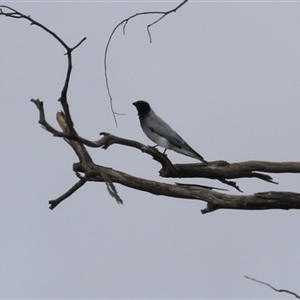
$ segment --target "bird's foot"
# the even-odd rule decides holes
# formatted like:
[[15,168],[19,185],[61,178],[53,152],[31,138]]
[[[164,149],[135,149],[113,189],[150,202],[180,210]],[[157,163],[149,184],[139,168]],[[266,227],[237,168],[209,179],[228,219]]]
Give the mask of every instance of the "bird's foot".
[[159,144],[157,144],[153,146],[149,146],[149,147],[154,149],[159,150],[157,149],[158,145]]

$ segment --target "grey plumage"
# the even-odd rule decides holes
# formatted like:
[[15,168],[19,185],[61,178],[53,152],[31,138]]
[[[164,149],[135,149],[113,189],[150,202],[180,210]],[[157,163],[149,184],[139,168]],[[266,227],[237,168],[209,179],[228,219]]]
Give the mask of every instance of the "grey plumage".
[[140,122],[142,129],[148,138],[161,147],[165,148],[164,154],[167,148],[182,154],[199,160],[208,166],[212,167],[214,166],[209,163],[199,154],[188,145],[170,126],[159,117],[155,113],[151,108],[148,102],[139,100],[141,101],[134,102],[133,104],[137,109]]

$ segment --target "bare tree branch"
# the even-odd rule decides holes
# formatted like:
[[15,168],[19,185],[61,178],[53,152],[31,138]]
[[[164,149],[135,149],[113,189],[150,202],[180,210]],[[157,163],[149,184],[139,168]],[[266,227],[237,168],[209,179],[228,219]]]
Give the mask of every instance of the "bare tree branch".
[[110,35],[107,43],[105,48],[104,59],[104,69],[106,86],[110,102],[111,111],[112,111],[115,123],[117,127],[117,124],[116,115],[120,115],[120,113],[115,112],[113,106],[113,102],[112,104],[113,99],[110,90],[108,77],[107,66],[107,60],[108,50],[113,36],[118,28],[123,25],[123,34],[125,34],[126,27],[129,21],[134,18],[139,16],[148,15],[160,14],[162,16],[152,23],[148,25],[147,26],[147,30],[149,37],[150,43],[152,43],[152,39],[150,31],[150,27],[158,22],[169,14],[174,13],[186,3],[189,1],[185,0],[182,2],[177,6],[175,8],[168,11],[150,11],[137,13],[123,20],[116,25],[112,31]]
[[104,137],[97,141],[90,141],[75,134],[67,134],[58,132],[54,132],[54,136],[67,138],[73,140],[78,141],[90,147],[96,148],[101,147],[105,149],[114,144],[118,144],[138,149],[145,153],[150,155],[163,166],[159,172],[160,176],[172,178],[207,178],[221,181],[223,183],[231,186],[241,192],[241,190],[236,183],[227,179],[246,178],[257,178],[273,184],[277,184],[270,175],[264,174],[258,172],[281,173],[300,173],[300,162],[280,162],[250,161],[235,163],[231,164],[225,161],[216,161],[210,162],[216,166],[216,169],[208,168],[203,163],[185,164],[174,164],[168,159],[166,155],[160,152],[154,147],[147,146],[136,141],[122,138],[104,132],[100,133]]
[[[85,36],[78,44],[73,47],[69,47],[59,36],[44,25],[30,17],[8,6],[4,5],[0,5],[0,16],[2,15],[8,17],[21,19],[25,19],[31,22],[30,24],[39,27],[48,33],[58,41],[66,50],[66,54],[68,58],[68,64],[66,76],[62,91],[59,100],[63,108],[63,110],[67,118],[68,125],[70,129],[70,132],[75,131],[73,127],[73,123],[70,112],[69,107],[67,100],[67,96],[68,88],[70,80],[72,68],[72,51],[81,45],[86,39]],[[4,12],[3,9],[9,10],[8,12]]]
[[49,201],[50,207],[48,207],[52,210],[64,200],[70,196],[85,184],[87,180],[86,180],[83,178],[82,178],[73,186],[65,193],[56,199],[55,200],[51,200]]
[[[40,23],[8,6],[0,5],[0,15],[17,19],[25,19],[44,30],[56,39],[66,50],[68,65],[65,79],[59,100],[64,111],[57,112],[56,119],[62,131],[57,130],[47,122],[44,109],[43,102],[38,99],[31,99],[39,111],[39,124],[47,131],[67,142],[72,148],[80,161],[73,164],[73,170],[79,179],[76,183],[63,194],[57,198],[49,201],[49,208],[52,210],[83,186],[87,182],[104,182],[109,194],[120,204],[124,204],[116,189],[116,184],[120,184],[129,188],[159,196],[165,196],[179,199],[198,200],[206,202],[206,208],[201,210],[202,214],[208,213],[220,209],[259,210],[274,209],[300,209],[300,193],[271,191],[246,195],[235,195],[225,194],[223,189],[195,184],[176,183],[172,184],[136,177],[121,171],[95,164],[85,146],[96,148],[108,149],[113,143],[137,149],[150,156],[161,165],[160,176],[172,178],[207,178],[220,181],[241,191],[236,183],[228,179],[247,178],[256,178],[271,183],[276,183],[270,175],[263,173],[300,173],[300,162],[283,162],[249,161],[230,164],[222,160],[213,162],[216,168],[209,168],[200,163],[194,164],[172,164],[168,157],[153,147],[144,145],[136,141],[123,138],[102,132],[102,138],[95,141],[88,140],[78,135],[74,127],[68,103],[68,90],[72,69],[72,51],[78,48],[86,39],[85,37],[73,47],[69,47],[58,35]],[[116,123],[116,113],[113,108],[107,73],[107,53],[112,37],[119,26],[123,25],[123,33],[129,21],[135,17],[148,14],[161,14],[157,20],[147,26],[150,42],[152,42],[150,27],[157,23],[169,14],[175,12],[189,0],[185,0],[174,9],[164,12],[144,12],[135,14],[122,21],[113,29],[106,46],[104,60],[106,86],[110,99],[111,110]],[[265,285],[278,292],[288,293],[300,299],[300,295],[285,289],[277,289],[267,283],[245,276],[245,278]]]
[[277,292],[282,292],[290,294],[294,296],[299,299],[300,299],[300,296],[297,294],[288,290],[284,289],[277,289],[272,286],[268,283],[266,283],[262,281],[246,276],[243,276],[246,278],[253,281],[260,283],[269,287]]
[[[41,124],[43,129],[55,135],[61,135],[65,133],[63,133],[58,131],[51,126],[46,120],[44,111],[43,102],[38,99],[34,100],[35,99],[31,99],[31,103],[32,101],[36,106],[39,111],[39,124]],[[88,162],[93,161],[91,157],[88,153],[83,145],[84,144],[79,143],[75,141],[71,141],[66,138],[65,141],[69,142],[68,143],[73,149],[76,153],[80,160],[81,161]],[[63,129],[64,130],[68,132],[71,130],[69,129],[67,119],[63,112],[59,112],[57,118],[59,124]],[[74,136],[77,134],[75,132],[71,134]],[[64,124],[63,122],[62,120],[64,120]]]
[[[202,214],[221,209],[261,210],[270,209],[300,209],[300,194],[291,192],[278,192],[272,191],[247,195],[234,195],[226,194],[213,190],[216,188],[192,184],[171,184],[139,178],[118,170],[95,164],[84,146],[107,149],[114,144],[118,144],[138,149],[148,155],[161,164],[162,168],[159,172],[161,177],[182,178],[208,178],[220,181],[239,189],[236,183],[228,180],[235,178],[257,178],[275,184],[271,176],[260,172],[277,173],[300,173],[300,162],[292,162],[278,163],[253,161],[230,164],[224,161],[213,162],[216,168],[209,168],[200,163],[196,164],[172,164],[168,157],[156,149],[132,140],[122,138],[106,133],[102,133],[102,139],[91,141],[79,136],[75,130],[68,104],[67,94],[72,68],[72,51],[81,45],[85,38],[72,48],[68,46],[54,33],[43,25],[37,22],[30,17],[6,6],[0,6],[0,15],[18,19],[25,19],[49,33],[67,49],[68,65],[66,77],[61,94],[60,101],[63,111],[57,113],[56,118],[62,131],[57,130],[47,122],[42,101],[32,99],[39,112],[39,122],[44,129],[55,136],[63,138],[72,148],[78,157],[79,162],[73,164],[73,169],[79,180],[65,193],[56,199],[49,201],[51,210],[70,196],[88,181],[99,182],[104,182],[110,195],[114,197],[119,204],[124,203],[117,192],[115,184],[119,184],[137,190],[168,197],[203,201],[207,203],[207,207],[202,210]],[[188,1],[184,1],[174,9],[167,12],[147,12],[134,15],[124,20],[114,29],[109,40],[108,45],[116,28],[122,24],[126,25],[128,21],[138,15],[156,13],[164,15],[156,21],[158,22],[164,16],[175,11]],[[2,10],[7,8],[8,12]]]
[[104,180],[100,174],[104,169],[113,182],[123,185],[130,188],[158,195],[176,198],[204,201],[208,203],[207,207],[201,211],[203,214],[220,209],[258,210],[275,209],[300,209],[300,193],[284,192],[276,192],[272,191],[261,193],[256,193],[252,195],[233,195],[225,194],[207,189],[196,185],[172,184],[162,183],[157,181],[149,180],[133,176],[123,172],[94,164],[87,164],[75,163],[73,166],[73,171],[88,174],[87,180],[103,182]]

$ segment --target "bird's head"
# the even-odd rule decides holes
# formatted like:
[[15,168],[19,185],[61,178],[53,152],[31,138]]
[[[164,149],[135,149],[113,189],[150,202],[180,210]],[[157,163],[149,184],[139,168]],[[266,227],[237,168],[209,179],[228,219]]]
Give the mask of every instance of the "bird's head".
[[146,115],[150,112],[151,108],[148,102],[140,100],[138,101],[137,101],[133,103],[132,103],[136,108],[138,112],[138,115],[141,116]]

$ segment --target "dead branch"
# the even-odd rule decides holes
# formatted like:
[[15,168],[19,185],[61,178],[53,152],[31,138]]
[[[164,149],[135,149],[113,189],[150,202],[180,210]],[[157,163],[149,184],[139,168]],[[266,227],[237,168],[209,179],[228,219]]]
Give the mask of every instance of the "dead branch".
[[116,25],[112,31],[110,35],[105,48],[104,59],[104,68],[106,87],[110,101],[110,105],[113,115],[116,126],[117,126],[116,114],[117,115],[121,114],[116,112],[115,113],[113,106],[113,102],[112,104],[113,99],[110,90],[108,78],[107,65],[107,59],[108,51],[112,38],[119,27],[123,25],[123,34],[125,34],[125,30],[127,25],[130,20],[136,17],[146,15],[154,15],[156,14],[163,15],[155,21],[150,24],[147,25],[147,30],[149,37],[150,43],[152,43],[152,39],[150,31],[150,27],[157,23],[169,14],[174,13],[186,3],[188,2],[188,0],[184,0],[184,1],[174,8],[168,11],[150,11],[137,13],[123,20]]
[[116,170],[93,164],[87,164],[75,163],[73,166],[73,171],[90,175],[85,177],[89,181],[94,181],[103,182],[104,180],[100,174],[105,168],[105,171],[114,183],[118,183],[127,187],[141,191],[147,192],[156,195],[185,199],[207,201],[207,207],[201,211],[203,214],[214,211],[218,209],[258,210],[275,209],[300,209],[300,193],[284,192],[275,192],[271,191],[262,193],[256,193],[252,195],[228,195],[195,185],[175,184],[169,184],[145,179],[133,176],[121,171]]
[[70,196],[85,184],[87,180],[86,180],[83,178],[82,178],[73,186],[66,192],[62,195],[56,199],[54,200],[50,200],[49,203],[50,204],[49,208],[52,210],[64,200]]
[[[200,200],[207,202],[207,207],[201,211],[203,214],[214,211],[221,208],[226,209],[262,210],[269,209],[300,209],[300,194],[285,192],[268,192],[245,196],[227,195],[199,186],[193,185],[176,184],[172,185],[138,178],[122,172],[100,166],[94,164],[83,144],[94,148],[99,147],[107,149],[114,144],[118,144],[135,148],[151,156],[163,166],[160,172],[161,177],[186,178],[192,177],[216,179],[228,184],[225,180],[229,178],[255,177],[265,180],[269,182],[273,182],[272,178],[268,175],[257,173],[257,171],[276,173],[300,173],[300,163],[296,162],[277,163],[273,162],[252,161],[230,164],[224,161],[213,162],[216,168],[209,168],[200,163],[194,164],[177,164],[173,165],[169,159],[155,148],[147,146],[135,141],[119,137],[106,133],[100,133],[104,136],[98,141],[90,141],[81,137],[76,133],[59,132],[47,123],[46,120],[42,102],[38,100],[31,100],[37,107],[40,113],[39,123],[48,131],[57,136],[65,138],[75,151],[81,162],[74,164],[73,170],[77,173],[82,171],[85,175],[85,181],[92,181],[105,182],[110,194],[116,199],[117,203],[123,203],[117,192],[113,182],[118,183],[134,189],[136,189],[154,194],[178,198]],[[63,195],[55,200],[49,201],[51,210],[73,193],[73,188]],[[59,114],[61,128],[65,128],[66,124],[65,120],[66,116],[61,113]]]
[[295,293],[285,289],[277,289],[272,286],[268,283],[266,283],[262,281],[260,281],[256,279],[246,276],[243,276],[246,278],[253,281],[260,283],[269,287],[277,292],[282,292],[290,294],[294,296],[299,299],[300,299],[300,296]]
[[[36,106],[39,112],[39,122],[42,128],[56,136],[60,137],[70,145],[78,157],[79,162],[73,164],[73,169],[79,180],[65,193],[56,199],[49,201],[51,210],[75,192],[88,181],[105,183],[110,195],[116,199],[117,203],[122,204],[123,202],[117,192],[115,184],[120,184],[130,188],[158,195],[176,198],[205,201],[208,206],[202,210],[202,214],[221,209],[261,210],[270,209],[300,209],[300,194],[291,192],[276,192],[272,191],[250,195],[230,195],[215,191],[213,187],[209,187],[193,184],[171,184],[139,178],[118,170],[95,164],[85,146],[107,149],[114,144],[118,144],[138,149],[160,163],[162,168],[159,172],[161,177],[184,178],[208,178],[220,181],[239,189],[235,182],[228,181],[228,179],[239,178],[257,178],[274,184],[272,177],[260,172],[277,173],[300,173],[300,162],[294,162],[278,163],[253,161],[230,164],[224,161],[213,162],[216,168],[212,169],[200,164],[173,164],[164,154],[153,148],[132,140],[122,138],[106,133],[102,133],[102,138],[95,141],[90,141],[78,135],[74,127],[68,103],[67,93],[72,70],[72,51],[81,45],[85,38],[73,47],[70,47],[53,32],[43,25],[27,16],[7,6],[0,6],[0,15],[18,19],[25,19],[49,33],[67,50],[68,65],[64,85],[59,99],[63,110],[57,113],[57,121],[62,131],[57,130],[47,122],[44,109],[43,102],[39,100],[31,100]],[[162,14],[163,17],[181,7],[187,0],[168,12],[147,12],[134,15],[124,20],[114,29],[109,40],[108,45],[116,29],[122,24],[124,29],[129,20],[139,15],[154,13]],[[162,19],[162,17],[148,26],[149,27]]]
[[[8,6],[4,5],[0,5],[0,16],[2,15],[8,17],[20,19],[24,19],[30,21],[30,25],[34,25],[41,28],[48,33],[53,37],[65,48],[68,61],[67,71],[65,81],[61,93],[59,100],[62,106],[64,112],[67,117],[67,120],[70,132],[75,131],[73,127],[73,123],[70,112],[69,107],[67,100],[67,96],[68,88],[72,70],[72,52],[86,40],[85,36],[78,44],[73,47],[69,47],[59,36],[44,25],[32,18],[28,14],[28,16]],[[4,12],[3,9],[9,10],[6,12]]]
[[[284,163],[258,162],[254,161],[241,163],[231,164],[231,165],[224,161],[216,162],[217,167],[213,169],[205,167],[201,164],[197,164],[181,165],[173,165],[166,156],[153,147],[146,146],[138,142],[122,138],[105,133],[101,133],[103,136],[99,141],[92,142],[82,138],[74,133],[70,134],[56,130],[46,122],[45,115],[42,102],[38,100],[32,100],[36,105],[40,113],[39,123],[42,125],[44,129],[58,136],[63,137],[68,140],[81,162],[74,164],[73,169],[76,173],[80,172],[85,174],[84,181],[80,181],[67,192],[55,200],[49,201],[51,210],[72,194],[87,181],[92,181],[105,182],[110,194],[115,197],[118,203],[122,203],[113,183],[118,183],[131,188],[151,193],[156,195],[160,195],[178,198],[200,200],[207,202],[207,207],[201,211],[204,214],[221,208],[232,209],[244,209],[252,210],[273,209],[278,208],[283,209],[300,208],[300,195],[296,193],[280,192],[272,192],[260,193],[244,196],[226,195],[201,186],[185,184],[167,184],[135,177],[120,171],[115,170],[94,164],[83,145],[85,144],[106,149],[113,144],[119,144],[136,148],[147,154],[151,155],[156,161],[160,162],[164,170],[168,170],[172,172],[172,177],[176,177],[174,172],[179,172],[177,177],[188,177],[184,170],[188,170],[187,166],[192,167],[193,177],[200,177],[216,179],[219,171],[219,176],[239,178],[254,170],[259,170],[273,172],[300,172],[300,163]],[[66,122],[60,121],[62,128],[65,128]],[[67,117],[60,115],[63,121]],[[224,172],[223,168],[227,168]]]
[[250,161],[235,163],[231,164],[223,160],[210,162],[216,166],[214,169],[206,167],[203,163],[185,164],[175,164],[173,165],[166,155],[158,151],[156,148],[148,146],[133,140],[123,138],[103,132],[99,133],[104,136],[99,140],[95,141],[91,141],[79,136],[78,134],[68,134],[62,133],[55,131],[57,132],[53,132],[55,137],[62,137],[80,142],[85,145],[91,147],[96,148],[100,147],[106,149],[114,144],[118,144],[138,149],[147,154],[151,155],[155,160],[161,164],[162,168],[159,172],[161,177],[170,178],[206,178],[216,180],[231,186],[239,191],[242,191],[234,181],[229,181],[229,179],[246,178],[255,178],[263,180],[270,183],[277,184],[270,175],[264,174],[258,172],[279,173],[300,173],[300,162],[277,162],[255,161]]

